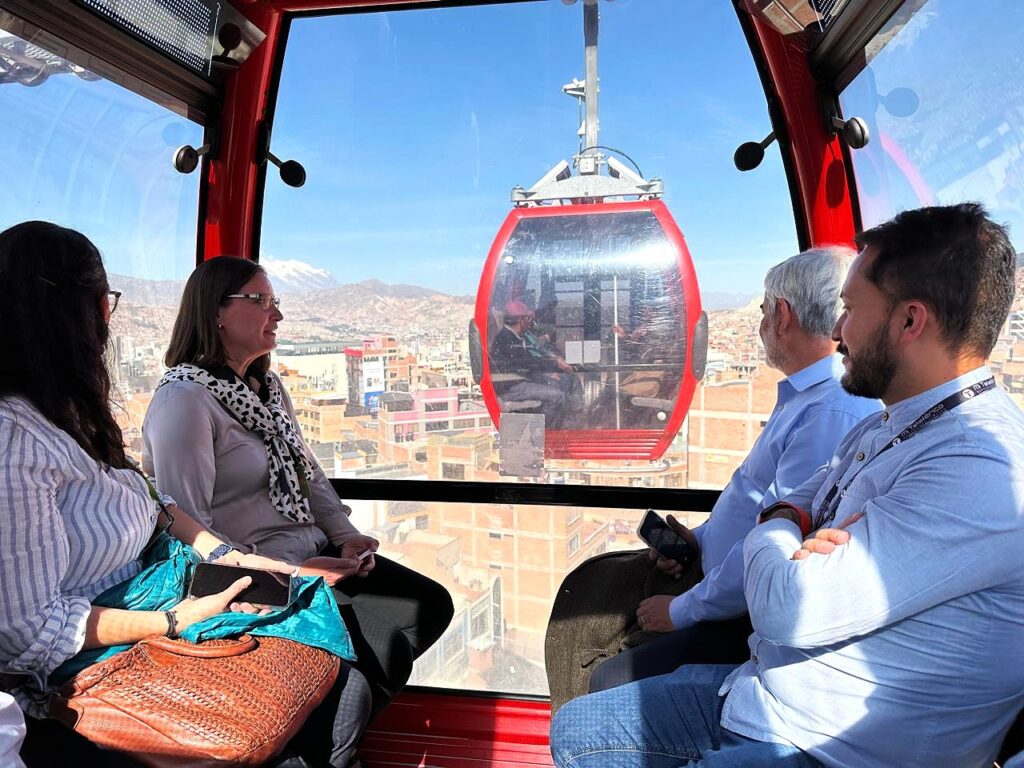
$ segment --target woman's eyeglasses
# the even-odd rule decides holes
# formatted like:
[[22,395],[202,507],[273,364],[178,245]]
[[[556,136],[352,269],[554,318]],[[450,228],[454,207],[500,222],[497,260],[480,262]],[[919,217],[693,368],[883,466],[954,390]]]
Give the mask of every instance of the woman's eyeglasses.
[[249,299],[258,304],[265,311],[270,310],[271,306],[278,309],[280,306],[280,298],[272,294],[256,293],[245,293],[243,294],[232,294],[225,296],[225,299],[240,298]]
[[[113,314],[117,307],[122,293],[121,291],[113,290],[108,290],[103,294],[108,300],[109,314]],[[38,276],[39,280],[55,288],[60,288],[60,285],[40,275]]]

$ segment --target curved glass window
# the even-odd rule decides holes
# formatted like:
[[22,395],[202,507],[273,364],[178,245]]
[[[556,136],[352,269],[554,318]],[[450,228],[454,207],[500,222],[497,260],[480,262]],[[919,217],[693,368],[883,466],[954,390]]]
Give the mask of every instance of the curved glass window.
[[905,3],[865,49],[868,64],[839,95],[844,115],[867,119],[872,139],[866,148],[851,152],[864,228],[880,223],[901,210],[927,205],[982,201],[997,220],[1009,223],[1011,236],[1024,251],[1024,89],[1020,88],[1019,32],[1024,24],[1024,5],[1012,0],[983,3],[964,3],[952,0]]
[[116,413],[133,456],[141,455],[141,423],[158,378],[184,281],[195,266],[199,174],[183,175],[173,169],[171,159],[176,148],[183,144],[202,145],[203,128],[172,111],[173,104],[161,105],[98,76],[83,67],[45,49],[30,27],[0,12],[0,161],[6,181],[0,185],[0,229],[31,219],[47,220],[81,231],[97,245],[103,256],[111,288],[123,293],[111,322],[110,368],[115,388]]
[[[598,202],[580,175],[559,179],[580,152],[579,78],[584,74],[582,5],[555,1],[373,11],[291,19],[274,117],[272,152],[304,163],[309,180],[297,190],[266,174],[260,260],[283,302],[275,364],[283,373],[306,437],[330,477],[461,482],[535,482],[654,488],[721,488],[744,457],[772,411],[781,374],[766,366],[758,335],[763,277],[768,268],[797,252],[792,206],[777,144],[754,173],[740,174],[731,159],[737,146],[770,131],[764,95],[732,4],[711,0],[600,0],[600,134],[601,154],[618,160],[617,176],[594,174],[611,187],[632,173],[652,183],[648,194]],[[491,504],[353,501],[353,521],[381,539],[383,553],[443,582],[456,599],[456,618],[446,637],[417,663],[415,681],[434,685],[543,694],[544,629],[563,575],[597,553],[639,547],[635,531],[643,510],[607,510]],[[578,183],[575,193],[540,198],[533,191],[543,179]],[[519,327],[497,345],[516,314],[530,317],[530,328]]]
[[[866,118],[873,138],[866,148],[851,153],[864,228],[883,222],[902,210],[927,205],[981,201],[996,221],[1006,224],[1018,252],[1024,251],[1024,92],[1020,79],[1019,31],[1024,25],[1024,4],[1009,0],[968,4],[955,0],[906,3],[869,44],[865,52],[869,63],[840,94],[844,115]],[[999,383],[1024,408],[1024,300],[1019,289],[1007,323],[989,360]]]

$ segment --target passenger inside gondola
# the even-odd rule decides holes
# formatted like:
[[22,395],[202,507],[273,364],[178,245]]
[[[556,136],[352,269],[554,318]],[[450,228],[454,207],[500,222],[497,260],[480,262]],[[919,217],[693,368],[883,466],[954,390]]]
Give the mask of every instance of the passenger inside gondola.
[[548,335],[537,336],[531,333],[535,318],[534,310],[520,300],[515,299],[508,302],[503,312],[503,326],[491,343],[489,353],[495,390],[501,402],[503,411],[538,408],[545,418],[546,428],[561,429],[569,410],[579,405],[580,382],[572,367],[558,353]]

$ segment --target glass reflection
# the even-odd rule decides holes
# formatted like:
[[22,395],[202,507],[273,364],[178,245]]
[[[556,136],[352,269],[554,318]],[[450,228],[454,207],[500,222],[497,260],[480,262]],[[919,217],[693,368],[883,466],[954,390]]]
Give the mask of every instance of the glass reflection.
[[543,216],[523,219],[516,226],[502,254],[490,300],[487,339],[492,382],[503,412],[542,412],[548,430],[616,430],[659,429],[676,405],[686,356],[685,304],[676,254],[654,215],[648,211],[605,214]]

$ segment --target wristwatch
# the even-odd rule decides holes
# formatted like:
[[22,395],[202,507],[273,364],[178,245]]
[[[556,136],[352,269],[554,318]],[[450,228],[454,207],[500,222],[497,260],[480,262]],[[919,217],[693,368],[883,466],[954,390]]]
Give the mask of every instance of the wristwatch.
[[232,551],[236,549],[229,544],[223,543],[214,548],[205,559],[206,562],[211,562],[220,558]]
[[800,529],[802,537],[810,535],[812,523],[809,514],[801,508],[787,502],[777,502],[762,511],[758,517],[758,524],[763,523],[771,519],[778,517],[784,518],[790,520],[798,525]]

